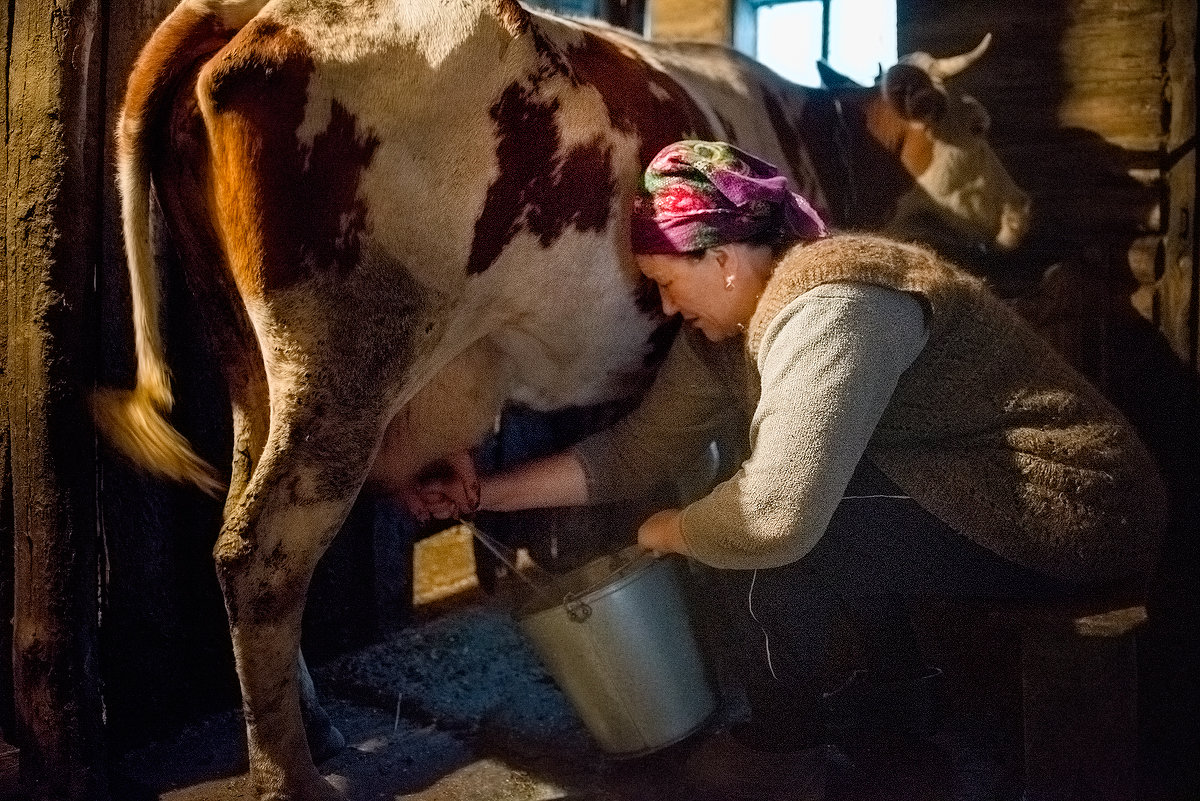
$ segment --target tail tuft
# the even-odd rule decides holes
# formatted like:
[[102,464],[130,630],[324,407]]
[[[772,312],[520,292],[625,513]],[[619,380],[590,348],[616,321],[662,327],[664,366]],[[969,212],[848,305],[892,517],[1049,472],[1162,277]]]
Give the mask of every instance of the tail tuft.
[[101,389],[92,398],[92,412],[98,427],[111,443],[136,464],[160,476],[184,483],[193,484],[210,496],[219,498],[227,489],[212,466],[199,456],[183,436],[171,426],[149,392],[143,389],[127,390]]

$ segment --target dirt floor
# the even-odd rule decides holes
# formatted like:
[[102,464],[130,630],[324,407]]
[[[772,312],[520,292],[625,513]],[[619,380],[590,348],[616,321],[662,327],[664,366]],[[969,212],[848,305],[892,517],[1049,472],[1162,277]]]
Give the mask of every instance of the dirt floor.
[[[682,782],[679,768],[700,735],[638,759],[613,759],[600,750],[523,637],[511,613],[499,602],[483,597],[474,582],[468,535],[454,531],[427,540],[419,551],[415,595],[425,619],[384,642],[337,659],[314,670],[314,678],[331,718],[346,738],[347,748],[319,766],[322,773],[352,801],[542,801],[690,801],[697,796]],[[985,716],[972,718],[979,726],[953,728],[936,738],[919,741],[847,743],[834,752],[828,797],[833,801],[1017,799],[1011,725]],[[114,797],[126,801],[239,801],[252,798],[245,776],[244,742],[240,712],[228,711],[196,723],[172,737],[127,755],[118,766]],[[718,681],[725,705],[708,723],[717,726],[738,715],[737,693]]]
[[[452,613],[324,667],[315,677],[331,717],[348,741],[347,749],[321,765],[321,772],[352,801],[392,799],[411,801],[690,801],[697,796],[680,781],[680,768],[693,742],[688,741],[636,760],[612,760],[598,750],[565,699],[542,670],[505,612],[481,604]],[[862,744],[835,752],[829,797],[833,801],[968,799],[1015,799],[1020,796],[994,742],[988,747],[953,734],[901,747],[884,743]],[[130,784],[121,791],[128,801],[156,798],[165,801],[249,801],[252,797],[246,779],[240,714],[230,712],[204,720],[173,738],[128,755],[120,769]]]

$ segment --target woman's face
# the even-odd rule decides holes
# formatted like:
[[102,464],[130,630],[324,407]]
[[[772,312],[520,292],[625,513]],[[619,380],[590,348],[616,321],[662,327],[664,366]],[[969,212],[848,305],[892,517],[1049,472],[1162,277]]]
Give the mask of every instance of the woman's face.
[[667,315],[681,314],[686,322],[696,327],[710,340],[716,342],[741,333],[753,314],[762,285],[739,264],[742,254],[733,247],[710,248],[699,258],[683,255],[658,254],[634,256],[639,269],[659,286],[663,312]]

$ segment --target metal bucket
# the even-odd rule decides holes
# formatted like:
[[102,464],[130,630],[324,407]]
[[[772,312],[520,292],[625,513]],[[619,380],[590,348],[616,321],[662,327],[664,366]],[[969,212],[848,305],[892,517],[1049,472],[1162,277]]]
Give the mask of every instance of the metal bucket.
[[691,630],[673,559],[659,558],[634,547],[595,560],[545,586],[560,601],[525,607],[517,622],[602,749],[614,757],[636,757],[666,747],[695,732],[716,709],[716,700]]

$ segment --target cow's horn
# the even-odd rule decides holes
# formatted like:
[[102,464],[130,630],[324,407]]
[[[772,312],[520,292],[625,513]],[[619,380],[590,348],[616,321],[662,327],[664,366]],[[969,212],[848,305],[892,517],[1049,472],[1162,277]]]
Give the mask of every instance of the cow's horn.
[[928,70],[932,78],[936,80],[944,80],[960,73],[980,58],[988,48],[991,40],[991,34],[987,33],[976,47],[970,52],[955,56],[937,59],[932,59]]

